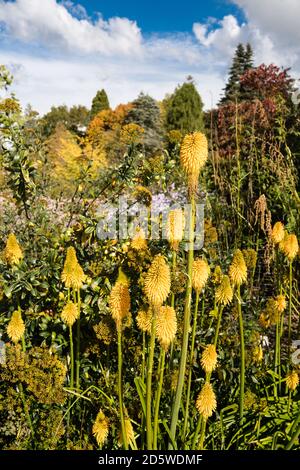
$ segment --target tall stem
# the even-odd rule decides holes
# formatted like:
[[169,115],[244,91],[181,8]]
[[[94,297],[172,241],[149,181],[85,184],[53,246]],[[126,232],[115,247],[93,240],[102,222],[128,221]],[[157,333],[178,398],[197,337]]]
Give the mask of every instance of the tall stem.
[[205,419],[202,420],[202,425],[200,437],[199,443],[198,450],[203,450],[204,448],[204,442],[205,438],[206,426],[207,420]]
[[238,284],[237,290],[237,294],[238,310],[239,318],[240,340],[241,355],[240,360],[240,390],[239,409],[239,413],[240,421],[241,423],[243,418],[244,404],[244,399],[245,377],[245,354],[244,333],[243,318],[242,314],[241,301],[240,287]]
[[152,411],[151,407],[152,399],[152,378],[154,358],[155,342],[156,324],[157,310],[155,307],[153,310],[153,314],[151,330],[151,334],[149,348],[149,352],[147,372],[146,395],[146,415],[147,449],[152,451],[153,443],[152,420]]
[[191,195],[190,201],[191,205],[191,211],[189,219],[189,240],[188,263],[188,278],[187,282],[185,303],[184,312],[184,319],[183,336],[181,352],[181,356],[179,370],[179,374],[174,404],[173,406],[170,430],[171,439],[169,442],[169,449],[173,449],[172,440],[175,442],[175,437],[181,400],[184,382],[186,367],[188,347],[188,341],[190,325],[191,298],[192,290],[192,267],[194,256],[194,225],[195,203],[194,195]]
[[153,449],[157,451],[158,424],[159,414],[160,402],[162,390],[164,373],[165,361],[165,356],[166,354],[164,349],[161,349],[161,359],[160,364],[159,379],[155,407],[154,416],[153,437]]
[[128,446],[126,433],[125,426],[124,411],[123,398],[122,375],[122,366],[123,362],[122,355],[122,325],[119,325],[118,328],[118,393],[120,413],[121,429],[122,438],[123,446],[125,450],[128,450]]
[[289,304],[288,323],[288,360],[290,363],[291,341],[291,331],[292,311],[292,273],[293,275],[292,268],[292,262],[290,262],[289,267]]
[[190,401],[191,381],[192,377],[192,373],[194,357],[195,338],[196,334],[197,322],[198,311],[199,297],[199,293],[197,290],[196,295],[195,307],[193,323],[192,337],[190,353],[189,364],[189,374],[188,379],[187,394],[187,398],[185,410],[185,415],[183,431],[183,441],[184,443],[185,439],[187,429],[188,417],[188,413]]
[[[80,317],[81,303],[80,290],[78,289],[77,293],[78,307],[79,315],[77,321],[77,328],[76,347],[76,389],[79,390],[80,388]],[[74,292],[74,294],[76,300],[76,295]]]
[[69,330],[70,346],[70,360],[71,364],[70,379],[70,388],[73,389],[74,387],[74,350],[73,341],[72,326],[69,326]]

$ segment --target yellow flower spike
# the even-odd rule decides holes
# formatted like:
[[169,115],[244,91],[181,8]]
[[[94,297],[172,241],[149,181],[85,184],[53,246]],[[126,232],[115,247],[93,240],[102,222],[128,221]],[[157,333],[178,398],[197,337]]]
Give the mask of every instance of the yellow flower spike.
[[137,229],[135,234],[133,238],[132,237],[131,246],[132,248],[137,251],[142,251],[147,249],[147,241],[145,237],[145,233],[143,229],[142,228],[138,228],[140,229]]
[[217,265],[214,270],[213,274],[212,275],[212,282],[217,285],[219,285],[221,282],[223,275],[221,267],[218,265]]
[[104,445],[107,440],[108,435],[109,431],[109,421],[101,410],[100,410],[93,425],[92,431],[95,438],[100,448]]
[[160,255],[156,255],[146,275],[145,282],[145,288],[144,286],[145,293],[151,305],[158,307],[162,305],[169,295],[171,283],[170,274],[170,269],[163,256],[159,254]]
[[297,387],[299,383],[299,377],[298,373],[294,370],[288,374],[286,378],[286,383],[289,390],[294,391]]
[[215,296],[217,304],[220,304],[224,306],[228,305],[232,300],[233,298],[233,290],[230,283],[229,277],[226,275],[224,275],[221,280],[221,284],[217,287]]
[[65,306],[62,311],[61,316],[61,317],[65,324],[69,325],[67,326],[72,326],[75,322],[79,316],[79,311],[78,306],[74,303],[70,301]]
[[130,309],[130,296],[129,292],[128,283],[124,281],[117,281],[113,287],[110,294],[109,301],[109,305],[112,317],[116,324],[117,329],[121,328],[122,323],[123,319],[129,315]]
[[233,285],[240,285],[247,281],[247,268],[244,257],[241,251],[239,249],[235,251],[232,262],[229,268],[229,276]]
[[283,312],[286,308],[287,304],[286,299],[284,295],[280,294],[275,297],[276,306],[279,313],[283,313]]
[[152,317],[152,312],[150,308],[147,311],[143,310],[139,310],[139,311],[136,318],[137,325],[139,329],[143,332],[151,333]]
[[276,222],[273,227],[272,230],[271,234],[271,238],[274,244],[278,244],[284,239],[285,235],[285,231],[284,226],[282,222]]
[[23,253],[17,239],[13,233],[10,233],[8,237],[4,251],[4,256],[7,263],[11,265],[18,264],[23,258]]
[[67,253],[62,274],[62,280],[67,288],[80,289],[85,281],[86,277],[77,259],[76,252],[73,246],[67,249]]
[[167,306],[162,306],[159,310],[157,317],[156,330],[156,336],[161,345],[163,349],[167,350],[172,342],[174,341],[177,330],[177,324],[176,313],[173,307]]
[[201,169],[204,165],[208,157],[208,145],[206,136],[200,132],[195,132],[185,136],[182,143],[180,151],[180,159],[181,165],[188,177],[189,188],[191,192],[195,191],[197,187],[199,175]]
[[209,277],[210,273],[210,268],[206,260],[204,259],[198,258],[193,262],[192,271],[192,285],[194,289],[198,292],[200,292],[205,286]]
[[203,387],[198,396],[196,402],[196,407],[198,411],[202,416],[204,420],[206,420],[210,417],[211,417],[217,406],[216,396],[213,389],[212,385],[208,382],[206,382]]
[[[125,423],[125,433],[127,444],[132,446],[135,444],[135,440],[134,431],[132,426],[131,421],[127,416],[125,419],[124,425]],[[118,441],[119,446],[121,447],[123,444],[122,434],[120,430],[119,434]]]
[[255,346],[252,352],[252,357],[254,362],[257,363],[261,363],[263,359],[263,350],[261,345],[256,345],[258,346]]
[[7,327],[7,334],[11,341],[15,342],[16,343],[21,339],[25,332],[25,325],[20,311],[14,311],[10,320]]
[[179,243],[182,241],[184,233],[185,221],[184,212],[180,209],[175,209],[170,211],[168,215],[167,223],[166,228],[166,233],[168,241],[172,250],[178,251],[179,247]]
[[202,354],[201,359],[201,365],[203,369],[206,373],[210,373],[214,371],[216,367],[217,363],[217,355],[216,348],[214,344],[210,344],[205,347],[205,348]]
[[291,263],[298,253],[299,247],[299,246],[297,238],[295,234],[288,234],[283,240],[280,245],[280,248]]

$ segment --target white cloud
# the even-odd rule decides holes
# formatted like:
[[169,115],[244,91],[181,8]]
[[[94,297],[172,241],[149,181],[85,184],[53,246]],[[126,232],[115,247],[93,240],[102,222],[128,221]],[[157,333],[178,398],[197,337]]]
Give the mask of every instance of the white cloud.
[[141,90],[161,100],[165,93],[170,92],[189,75],[193,76],[206,107],[217,103],[226,78],[226,72],[236,46],[240,42],[249,42],[254,46],[256,63],[275,63],[281,66],[293,66],[295,73],[300,71],[300,53],[298,49],[300,30],[296,19],[300,17],[300,0],[229,0],[244,11],[246,21],[240,24],[234,15],[227,15],[221,19],[209,18],[205,23],[195,22],[191,34],[176,33],[165,35],[155,35],[144,37],[136,22],[125,18],[114,17],[105,21],[100,14],[94,22],[81,5],[71,0],[24,0],[6,1],[0,0],[0,40],[2,36],[1,62],[10,66],[15,76],[14,90],[24,106],[28,101],[42,113],[47,111],[51,105],[65,104],[69,105],[82,103],[89,106],[93,97],[98,89],[104,87],[107,91],[113,106],[134,99]]
[[[8,2],[0,0],[0,22],[4,23],[8,34],[21,41],[29,43],[37,42],[52,48],[62,48],[71,51],[84,54],[99,53],[104,55],[121,54],[137,54],[141,53],[142,37],[141,32],[136,23],[126,18],[113,17],[106,21],[100,18],[94,23],[85,18],[76,18],[63,4],[59,4],[54,0],[33,0],[17,0],[13,2]],[[69,2],[69,7],[73,6]]]

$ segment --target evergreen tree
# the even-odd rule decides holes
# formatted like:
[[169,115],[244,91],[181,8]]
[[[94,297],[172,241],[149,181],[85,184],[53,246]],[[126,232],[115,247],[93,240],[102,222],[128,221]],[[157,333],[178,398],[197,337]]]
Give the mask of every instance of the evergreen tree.
[[246,98],[245,91],[240,81],[241,76],[249,69],[253,68],[253,51],[251,45],[248,43],[246,47],[242,44],[238,44],[233,59],[229,74],[228,80],[226,85],[224,89],[224,96],[221,100],[221,104],[224,104],[229,101],[240,101]]
[[161,141],[162,139],[160,109],[156,101],[148,95],[141,93],[136,100],[132,102],[132,107],[125,119],[125,124],[132,123],[138,124],[140,126],[144,129],[144,142],[145,150],[149,152],[154,153],[157,149],[161,148]]
[[193,82],[191,77],[188,77],[188,81],[177,87],[172,95],[167,99],[166,106],[166,127],[168,131],[175,130],[180,130],[184,134],[203,129],[204,125],[203,120],[203,104],[200,96]]
[[92,120],[99,112],[110,108],[109,101],[106,93],[104,89],[97,91],[96,95],[93,99],[92,104],[90,115],[90,120]]

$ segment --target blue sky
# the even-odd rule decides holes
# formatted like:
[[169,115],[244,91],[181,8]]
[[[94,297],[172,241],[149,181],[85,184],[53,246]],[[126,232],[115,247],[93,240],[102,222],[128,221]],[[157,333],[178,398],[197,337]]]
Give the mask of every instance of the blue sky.
[[0,0],[0,61],[12,71],[15,78],[13,89],[23,106],[29,103],[42,114],[48,111],[52,105],[90,104],[97,90],[105,87],[112,107],[133,100],[142,91],[160,100],[191,74],[207,108],[217,103],[225,83],[234,50],[239,42],[250,42],[254,48],[256,64],[272,62],[282,67],[291,67],[295,77],[300,77],[300,30],[299,26],[300,0],[197,0],[154,0],[150,1],[90,0]]
[[81,3],[85,8],[89,15],[93,16],[95,13],[100,11],[105,19],[115,16],[122,16],[136,21],[145,33],[150,33],[157,32],[161,33],[174,32],[187,32],[191,31],[195,18],[198,21],[205,20],[209,17],[223,18],[225,15],[232,14],[242,17],[242,10],[227,0],[187,0],[183,1],[177,0],[152,0],[145,1],[125,0],[83,0]]

